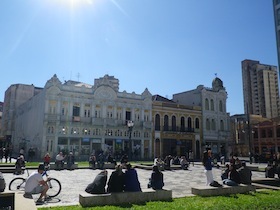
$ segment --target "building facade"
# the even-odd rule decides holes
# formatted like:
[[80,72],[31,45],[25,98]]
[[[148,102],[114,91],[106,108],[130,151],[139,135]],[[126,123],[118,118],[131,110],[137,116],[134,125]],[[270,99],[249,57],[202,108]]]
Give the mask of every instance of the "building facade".
[[280,0],[272,0],[273,2],[274,18],[275,28],[276,38],[277,50],[278,66],[280,66]]
[[276,66],[261,64],[257,61],[251,60],[243,60],[242,63],[242,72],[243,90],[244,106],[244,110],[245,114],[249,114],[260,115],[265,118],[273,118],[279,116],[279,96],[278,77],[277,68]]
[[[119,92],[118,79],[108,75],[95,80],[94,85],[90,85],[79,82],[72,81],[68,81],[62,84],[55,74],[45,85],[38,94],[34,94],[29,100],[17,107],[15,117],[9,123],[14,124],[12,135],[12,143],[15,150],[23,146],[27,149],[30,147],[36,148],[37,158],[42,157],[48,151],[53,157],[60,151],[67,153],[72,150],[75,155],[81,159],[87,159],[90,154],[102,151],[109,153],[114,153],[117,157],[132,150],[133,157],[138,159],[151,158],[152,154],[152,96],[146,88],[142,94]],[[134,125],[130,137],[127,125],[127,121],[133,121]],[[4,131],[8,134],[8,129]],[[128,144],[131,139],[132,144]]]
[[201,144],[202,128],[201,124],[202,120],[201,111],[201,106],[190,106],[178,104],[173,101],[163,97],[159,95],[153,95],[153,108],[154,138],[154,156],[164,158],[168,155],[177,156],[184,156],[188,157],[189,152],[193,152],[195,158],[199,160],[201,153]]
[[227,93],[223,85],[223,83],[220,79],[216,77],[212,82],[212,88],[208,88],[203,86],[204,85],[199,85],[196,89],[180,93],[174,94],[173,97],[173,101],[182,104],[192,106],[201,106],[202,114],[202,145],[205,147],[211,148],[213,154],[220,155],[228,156],[228,144],[230,137],[230,120],[229,113],[226,112],[226,107]]

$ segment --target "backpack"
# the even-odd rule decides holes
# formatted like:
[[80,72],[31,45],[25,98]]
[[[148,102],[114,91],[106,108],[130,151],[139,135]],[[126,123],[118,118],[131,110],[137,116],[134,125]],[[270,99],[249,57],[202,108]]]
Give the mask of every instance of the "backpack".
[[0,192],[4,192],[6,185],[5,179],[4,178],[2,172],[0,172]]
[[223,186],[216,181],[214,181],[210,183],[210,186],[215,187],[221,187]]

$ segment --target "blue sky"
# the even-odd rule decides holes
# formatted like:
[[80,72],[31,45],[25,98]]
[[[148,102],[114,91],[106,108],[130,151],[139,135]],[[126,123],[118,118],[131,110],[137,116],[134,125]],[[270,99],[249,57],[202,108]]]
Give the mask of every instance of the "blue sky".
[[215,74],[222,80],[228,93],[227,110],[231,115],[244,113],[241,70],[241,61],[245,59],[259,60],[263,64],[277,65],[277,56],[272,4],[272,0],[132,0],[0,0],[0,101],[4,101],[4,92],[12,84],[32,84],[43,88],[45,84],[55,73],[61,81],[72,79],[93,85],[94,79],[108,74],[114,76],[120,80],[120,91],[135,92],[141,94],[147,86],[151,94],[158,94],[172,99],[172,94],[194,89],[199,85],[211,87]]

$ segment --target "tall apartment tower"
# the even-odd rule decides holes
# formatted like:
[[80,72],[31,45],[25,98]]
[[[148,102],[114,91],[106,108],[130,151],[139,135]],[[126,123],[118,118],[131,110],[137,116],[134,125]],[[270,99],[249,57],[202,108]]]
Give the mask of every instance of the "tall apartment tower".
[[270,118],[279,117],[279,93],[278,80],[277,67],[275,66],[262,64],[258,61],[250,60],[242,60],[242,70],[243,90],[244,106],[244,110],[245,114],[251,114],[260,115],[263,117]]
[[278,66],[280,66],[280,0],[273,0],[274,19],[275,24],[276,40],[277,47],[277,51],[278,57],[277,55],[278,61]]

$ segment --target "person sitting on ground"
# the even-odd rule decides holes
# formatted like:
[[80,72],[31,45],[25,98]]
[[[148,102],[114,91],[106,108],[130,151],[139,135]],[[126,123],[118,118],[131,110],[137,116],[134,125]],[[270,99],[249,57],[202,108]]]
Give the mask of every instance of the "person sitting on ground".
[[225,170],[223,170],[221,177],[222,181],[226,179],[228,179],[228,175],[230,170],[229,168],[229,164],[226,164],[225,167],[226,167]]
[[251,185],[252,181],[252,174],[251,170],[247,167],[245,162],[244,161],[241,163],[241,167],[236,171],[239,173],[240,177],[240,181],[242,184]]
[[93,182],[88,185],[85,190],[87,193],[94,194],[104,194],[106,193],[105,188],[107,180],[107,174],[108,174],[107,170],[102,170],[95,178]]
[[48,170],[50,167],[50,162],[51,158],[49,154],[50,153],[46,153],[43,159],[44,165],[46,170]]
[[108,183],[107,192],[110,193],[119,192],[123,192],[124,190],[124,172],[122,170],[122,166],[120,165],[116,165],[115,170],[116,171],[113,171],[109,179]]
[[240,176],[235,167],[235,165],[230,164],[229,169],[230,169],[228,177],[228,179],[223,180],[223,184],[225,184],[229,186],[238,186],[240,183]]
[[96,169],[96,158],[94,154],[91,154],[90,158],[89,159],[89,165],[92,169]]
[[151,173],[151,178],[149,180],[148,188],[151,188],[155,190],[161,190],[163,188],[164,184],[163,177],[163,173],[159,170],[158,166],[154,165],[152,171],[153,169],[152,175]]
[[272,163],[270,162],[268,162],[268,164],[266,168],[265,169],[265,177],[268,178],[274,178],[275,176],[275,168],[274,168]]
[[15,165],[15,170],[14,174],[17,175],[23,174],[24,173],[25,163],[24,157],[25,156],[21,155],[17,158]]
[[40,192],[40,195],[36,203],[37,204],[44,204],[43,197],[46,202],[49,198],[47,196],[47,192],[49,188],[47,182],[49,179],[49,178],[46,180],[43,179],[42,175],[43,171],[44,173],[45,167],[42,163],[38,166],[38,170],[30,174],[30,176],[26,179],[25,188],[25,195],[32,194],[39,194]]
[[56,157],[55,163],[56,165],[56,169],[59,170],[64,169],[64,158],[66,157],[64,157],[62,152],[59,152]]
[[70,151],[69,155],[67,157],[67,168],[68,170],[72,170],[73,168],[72,167],[75,163],[75,158],[72,151]]
[[182,169],[184,170],[188,170],[189,164],[185,156],[182,156],[180,160],[180,164]]
[[138,177],[137,171],[133,168],[132,167],[130,163],[128,163],[127,165],[126,163],[125,180],[125,186],[124,191],[129,192],[134,192],[141,191],[140,183]]

